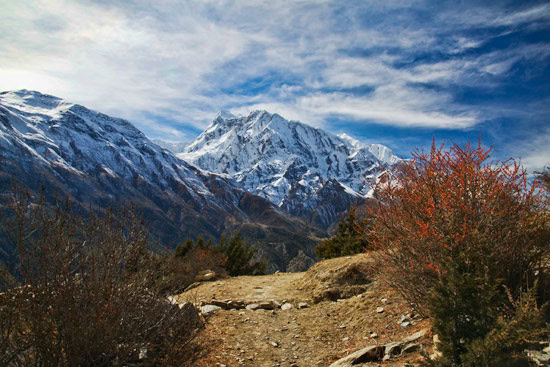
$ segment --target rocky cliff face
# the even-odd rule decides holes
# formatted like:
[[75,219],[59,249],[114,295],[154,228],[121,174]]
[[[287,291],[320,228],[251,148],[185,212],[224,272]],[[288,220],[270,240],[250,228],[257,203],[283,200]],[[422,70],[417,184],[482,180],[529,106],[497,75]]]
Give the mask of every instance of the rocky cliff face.
[[271,114],[265,111],[256,111],[245,117],[237,117],[226,112],[222,112],[199,137],[188,145],[179,157],[207,171],[226,174],[237,182],[247,191],[265,198],[290,214],[300,216],[319,226],[326,228],[337,220],[340,214],[354,202],[371,194],[372,187],[380,175],[401,161],[389,148],[378,144],[365,145],[346,135],[337,136],[296,121],[289,121],[276,114]]

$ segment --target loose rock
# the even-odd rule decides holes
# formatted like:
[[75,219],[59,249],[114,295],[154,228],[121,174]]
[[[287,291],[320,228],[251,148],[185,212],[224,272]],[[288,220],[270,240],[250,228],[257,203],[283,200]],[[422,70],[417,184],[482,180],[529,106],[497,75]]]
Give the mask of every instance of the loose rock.
[[210,305],[201,306],[200,309],[201,314],[202,314],[205,316],[211,315],[221,309],[221,307],[214,305],[212,305],[208,304]]
[[281,310],[288,310],[294,307],[293,304],[289,303],[285,303],[281,306]]
[[216,274],[214,271],[210,270],[206,270],[201,272],[195,277],[195,280],[196,282],[213,280],[216,278]]
[[257,306],[261,309],[268,310],[273,310],[274,308],[274,306],[272,302],[262,302]]

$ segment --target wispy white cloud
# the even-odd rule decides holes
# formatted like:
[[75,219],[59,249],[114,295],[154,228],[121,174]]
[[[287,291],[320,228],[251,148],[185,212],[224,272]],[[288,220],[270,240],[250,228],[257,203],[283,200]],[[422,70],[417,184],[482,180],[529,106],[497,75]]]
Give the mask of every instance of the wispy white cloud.
[[521,147],[521,162],[525,169],[531,174],[536,171],[541,171],[542,169],[550,164],[550,129],[549,129],[532,137],[528,144]]
[[[500,35],[522,24],[545,21],[550,16],[550,6],[546,4],[511,11],[497,6],[449,9],[446,5],[436,12],[430,3],[415,6],[407,1],[366,2],[350,4],[326,0],[301,0],[282,2],[262,0],[181,2],[176,0],[94,2],[70,0],[21,0],[0,3],[0,89],[28,88],[58,95],[93,108],[130,119],[151,135],[175,138],[178,133],[177,123],[196,129],[203,129],[219,109],[223,108],[243,113],[259,108],[330,129],[329,119],[333,117],[401,127],[468,129],[481,122],[489,112],[465,104],[454,96],[450,86],[490,86],[494,79],[506,74],[519,59],[548,57],[550,47],[545,43],[518,46],[512,50],[489,50],[483,53],[467,53],[489,43],[494,34],[465,32],[473,26],[498,27]],[[437,54],[439,58],[419,57],[425,54]],[[428,83],[439,88],[424,88]],[[368,91],[357,92],[358,87]]]

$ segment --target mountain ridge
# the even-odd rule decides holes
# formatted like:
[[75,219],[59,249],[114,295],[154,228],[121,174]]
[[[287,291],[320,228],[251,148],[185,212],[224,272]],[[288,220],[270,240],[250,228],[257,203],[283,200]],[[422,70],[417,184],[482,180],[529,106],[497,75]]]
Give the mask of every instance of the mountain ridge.
[[338,136],[296,121],[289,121],[279,115],[257,110],[246,116],[238,117],[226,112],[219,113],[209,126],[177,156],[182,159],[210,172],[226,174],[237,182],[247,191],[265,198],[288,213],[301,217],[325,229],[339,219],[343,211],[358,200],[368,198],[372,193],[372,189],[381,174],[402,161],[389,148],[379,144],[364,144],[346,135]]
[[[111,117],[59,98],[27,90],[0,92],[0,188],[4,193],[10,190],[15,180],[36,193],[44,185],[51,196],[68,197],[85,207],[91,204],[95,207],[104,208],[114,203],[136,203],[138,208],[150,222],[151,232],[155,239],[166,245],[172,246],[186,239],[204,235],[216,239],[224,232],[234,233],[244,226],[247,230],[244,237],[254,242],[263,241],[260,247],[267,256],[273,253],[268,242],[277,242],[286,249],[287,256],[272,259],[276,265],[271,270],[286,270],[288,263],[302,251],[312,258],[315,242],[309,235],[324,237],[324,233],[275,208],[266,211],[262,217],[252,209],[271,205],[258,196],[246,194],[231,178],[206,172],[184,161],[150,141],[143,133],[126,120]],[[280,244],[282,234],[290,238],[295,235],[300,238],[295,241],[290,240]],[[280,223],[275,226],[266,222]],[[249,203],[259,201],[254,206]],[[8,254],[10,249],[2,249]]]

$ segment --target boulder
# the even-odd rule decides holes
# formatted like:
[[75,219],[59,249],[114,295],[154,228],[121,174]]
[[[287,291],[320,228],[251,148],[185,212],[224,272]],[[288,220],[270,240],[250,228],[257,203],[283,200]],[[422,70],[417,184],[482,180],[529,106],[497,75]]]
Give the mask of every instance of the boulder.
[[428,329],[424,329],[398,342],[394,342],[383,345],[374,345],[368,346],[349,355],[333,363],[330,367],[350,367],[362,363],[386,361],[394,357],[400,356],[420,349],[420,344],[416,342],[423,337],[427,333]]
[[195,282],[208,281],[213,280],[216,278],[216,274],[214,271],[210,270],[201,271],[201,272],[195,276]]

